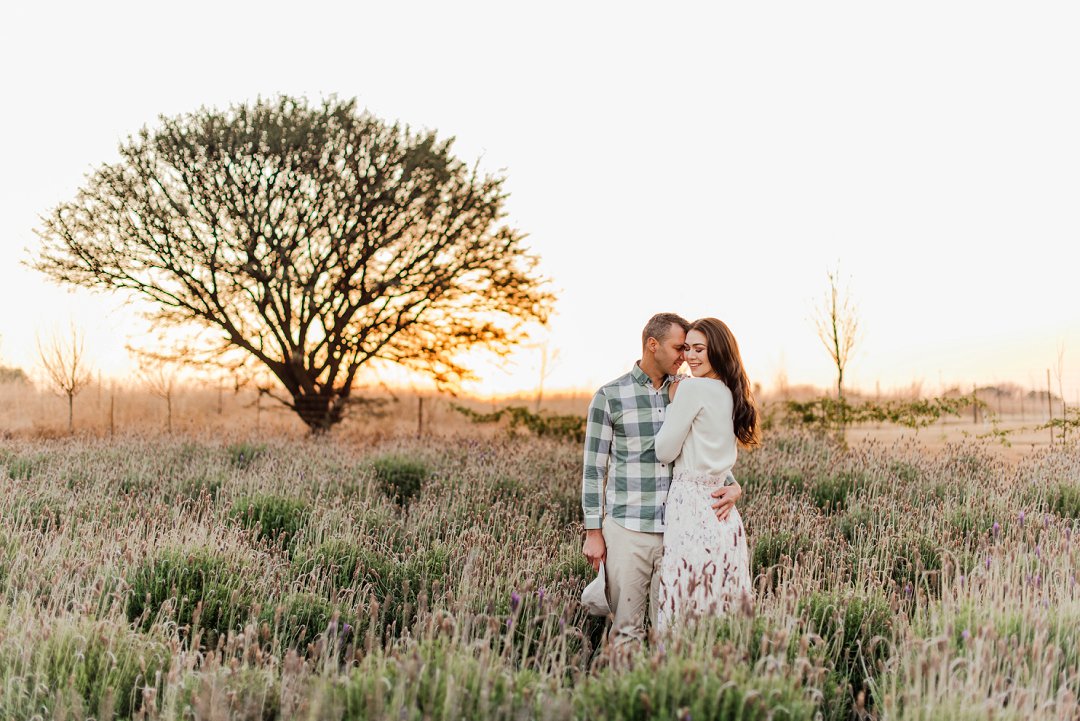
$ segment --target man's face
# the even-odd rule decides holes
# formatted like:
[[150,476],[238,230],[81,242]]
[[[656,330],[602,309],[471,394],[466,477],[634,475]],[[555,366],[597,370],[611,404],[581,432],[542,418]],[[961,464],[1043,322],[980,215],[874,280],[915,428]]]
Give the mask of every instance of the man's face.
[[655,352],[655,358],[659,367],[669,374],[676,374],[683,363],[686,334],[678,324],[672,324],[669,328],[668,332],[664,339],[658,341],[659,346]]

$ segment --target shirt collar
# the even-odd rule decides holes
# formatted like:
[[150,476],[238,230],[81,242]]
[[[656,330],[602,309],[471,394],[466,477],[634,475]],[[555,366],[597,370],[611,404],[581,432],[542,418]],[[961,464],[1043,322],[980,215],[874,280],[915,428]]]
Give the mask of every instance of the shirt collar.
[[[635,362],[631,372],[631,375],[635,382],[643,386],[652,386],[652,380],[649,375],[644,372],[640,367],[639,363]],[[674,380],[674,376],[668,374],[665,378],[661,386],[661,390],[669,383]]]

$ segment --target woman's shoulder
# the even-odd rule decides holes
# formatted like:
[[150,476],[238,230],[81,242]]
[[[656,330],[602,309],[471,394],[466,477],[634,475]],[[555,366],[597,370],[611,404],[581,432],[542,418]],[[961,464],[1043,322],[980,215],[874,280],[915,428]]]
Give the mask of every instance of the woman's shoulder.
[[676,398],[683,397],[685,402],[696,401],[699,403],[704,403],[709,399],[714,397],[718,390],[717,385],[722,388],[726,388],[722,382],[707,378],[691,377],[682,378],[678,384],[676,391]]
[[680,390],[683,388],[694,389],[694,392],[730,392],[725,383],[719,379],[704,377],[694,377],[690,376],[682,380],[680,386]]
[[[716,402],[732,399],[732,392],[722,380],[712,378],[696,377],[690,378],[683,382],[692,397],[700,398],[703,402]],[[679,391],[681,393],[683,389],[681,384]]]

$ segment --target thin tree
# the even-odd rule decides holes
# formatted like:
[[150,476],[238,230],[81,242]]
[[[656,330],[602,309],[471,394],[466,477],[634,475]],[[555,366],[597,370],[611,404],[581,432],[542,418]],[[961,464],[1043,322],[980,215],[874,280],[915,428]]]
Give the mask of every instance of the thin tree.
[[816,309],[814,321],[818,336],[829,354],[837,370],[837,398],[843,405],[843,381],[844,373],[859,338],[859,321],[855,306],[848,289],[840,287],[838,271],[827,271],[829,287],[821,303]]
[[93,373],[85,357],[84,348],[84,337],[72,323],[68,336],[62,336],[56,332],[43,344],[40,338],[36,339],[40,361],[45,373],[46,380],[55,392],[68,399],[68,433],[73,434],[73,400],[91,381]]
[[560,349],[551,350],[549,341],[546,341],[539,346],[540,352],[540,357],[539,376],[535,404],[535,413],[540,414],[545,382],[552,373],[560,355]]
[[168,362],[148,360],[139,371],[149,392],[164,401],[166,405],[166,426],[167,432],[172,433],[173,401],[178,381],[178,371],[174,364]]
[[[1063,386],[1065,346],[1063,341],[1059,341],[1057,358],[1054,367],[1054,373],[1058,384],[1061,401],[1061,415],[1063,422],[1067,417],[1067,404]],[[1067,423],[1062,423],[1062,443],[1067,443]]]
[[60,283],[125,293],[152,301],[156,325],[193,327],[204,341],[173,350],[173,357],[191,363],[214,363],[240,356],[267,370],[282,390],[269,393],[297,413],[313,432],[325,431],[343,418],[359,368],[378,358],[431,374],[441,387],[453,387],[474,374],[458,360],[464,351],[479,347],[504,355],[525,338],[532,323],[545,323],[554,298],[537,269],[537,259],[522,246],[524,234],[504,224],[504,177],[484,175],[451,154],[452,141],[383,121],[357,109],[356,102],[330,98],[315,106],[296,98],[282,97],[161,119],[155,129],[146,128],[120,145],[120,161],[97,168],[73,199],[48,212],[38,233],[44,245],[33,266]]

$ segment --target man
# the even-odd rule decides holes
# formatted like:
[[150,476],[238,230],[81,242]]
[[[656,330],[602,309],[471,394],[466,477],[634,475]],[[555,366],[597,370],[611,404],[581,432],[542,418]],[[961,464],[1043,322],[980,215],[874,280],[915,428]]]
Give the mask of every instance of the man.
[[[688,322],[674,313],[659,313],[650,319],[642,332],[642,355],[630,372],[598,389],[589,406],[586,430],[582,498],[586,536],[582,551],[595,569],[605,562],[608,601],[613,617],[611,631],[613,644],[644,640],[644,611],[648,604],[650,620],[655,627],[664,531],[664,506],[672,473],[671,464],[659,463],[654,451],[655,437],[664,420],[669,400],[669,388],[682,364]],[[711,495],[719,500],[712,505],[719,515],[728,512],[742,492],[738,484],[718,489]]]

